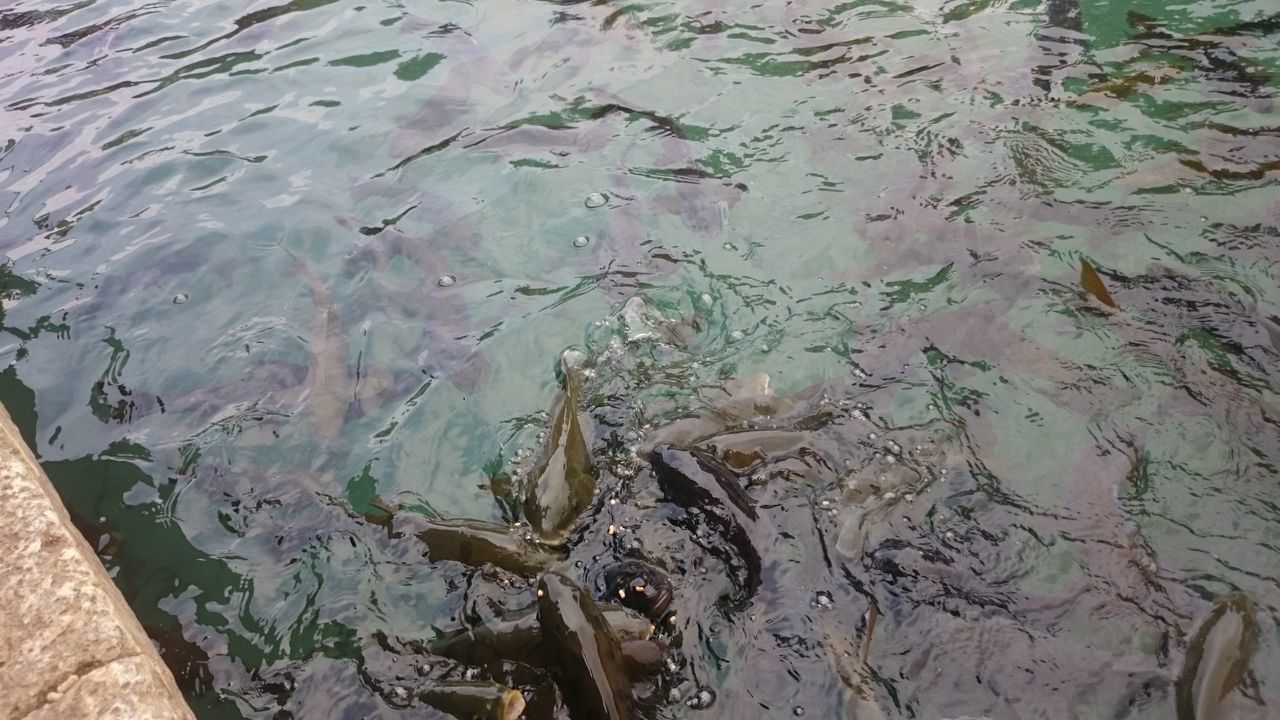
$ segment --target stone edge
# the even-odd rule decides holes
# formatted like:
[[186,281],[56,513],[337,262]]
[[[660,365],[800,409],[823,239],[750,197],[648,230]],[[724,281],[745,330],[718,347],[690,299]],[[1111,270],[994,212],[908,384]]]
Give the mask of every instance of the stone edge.
[[[29,480],[43,491],[43,498],[77,549],[77,557],[107,600],[107,606],[100,609],[102,622],[113,622],[136,649],[136,653],[118,657],[95,668],[65,667],[61,677],[50,678],[51,684],[57,684],[62,695],[74,693],[78,684],[86,685],[81,691],[99,698],[85,698],[93,708],[119,708],[120,699],[127,697],[136,708],[138,703],[158,711],[157,716],[193,720],[195,716],[185,701],[174,679],[123,596],[84,537],[74,525],[56,490],[4,407],[0,404],[0,454],[13,455],[26,467]],[[84,683],[85,677],[104,669],[113,669],[122,662],[140,666],[141,676],[128,680]],[[31,715],[38,715],[56,705],[57,698],[50,697],[48,705],[36,709]],[[0,583],[13,580],[1,577]],[[140,692],[152,697],[137,697]],[[116,715],[108,710],[105,715]]]

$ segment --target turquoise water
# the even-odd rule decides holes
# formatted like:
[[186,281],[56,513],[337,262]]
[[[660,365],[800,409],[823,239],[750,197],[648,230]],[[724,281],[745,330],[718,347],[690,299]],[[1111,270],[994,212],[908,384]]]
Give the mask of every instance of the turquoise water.
[[[432,514],[508,521],[492,479],[527,466],[556,388],[556,357],[575,346],[593,369],[584,403],[605,492],[631,497],[637,524],[661,517],[631,453],[655,426],[721,400],[733,382],[766,373],[779,396],[820,383],[839,420],[805,441],[830,462],[762,473],[782,528],[826,501],[843,521],[867,506],[856,481],[875,483],[884,442],[934,444],[965,500],[932,481],[915,488],[911,522],[875,524],[867,543],[927,530],[944,547],[903,580],[870,551],[831,587],[848,633],[871,602],[889,622],[876,641],[870,694],[889,717],[960,715],[1106,717],[1105,705],[1047,703],[1045,690],[967,689],[930,664],[997,668],[1007,635],[912,618],[929,607],[972,619],[986,603],[970,598],[960,611],[921,578],[942,567],[966,567],[986,583],[1069,604],[1024,605],[1011,619],[1047,636],[1135,652],[1161,672],[1176,673],[1186,639],[1217,595],[1243,590],[1259,610],[1251,676],[1233,696],[1235,717],[1266,717],[1280,706],[1280,505],[1280,288],[1276,263],[1280,234],[1280,56],[1274,3],[847,2],[371,2],[299,0],[282,4],[86,1],[22,3],[0,11],[0,248],[4,253],[0,394],[202,717],[405,717],[430,711],[388,703],[377,654],[409,655],[386,638],[425,638],[454,627],[475,596],[519,608],[532,591],[388,540],[358,515],[375,494]],[[652,716],[851,713],[830,682],[796,669],[826,663],[812,622],[793,633],[813,642],[754,644],[743,618],[691,600],[681,672],[659,680]],[[1144,577],[1172,598],[1159,641],[1134,630],[1125,608],[1159,605],[1134,590],[1127,551],[1159,565]],[[1080,294],[1080,260],[1095,264],[1120,310]],[[764,604],[810,612],[810,588]],[[690,709],[682,700],[702,686],[717,692],[710,709]],[[816,544],[772,548],[797,566]],[[966,520],[949,532],[930,507]],[[1063,651],[1064,668],[1100,664]],[[426,676],[463,672],[437,662]]]

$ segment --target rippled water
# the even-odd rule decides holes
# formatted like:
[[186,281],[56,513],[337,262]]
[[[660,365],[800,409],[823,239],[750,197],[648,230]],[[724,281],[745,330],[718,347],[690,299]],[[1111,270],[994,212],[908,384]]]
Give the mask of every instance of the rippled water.
[[[515,608],[530,602],[530,587],[497,573],[429,562],[358,515],[375,494],[431,513],[509,521],[490,481],[527,465],[556,387],[555,357],[578,345],[594,372],[586,401],[603,490],[624,502],[599,506],[572,554],[588,563],[618,549],[602,527],[617,522],[671,573],[680,609],[679,667],[658,678],[643,712],[654,716],[1169,717],[1163,698],[1195,627],[1217,596],[1240,589],[1257,605],[1259,638],[1249,674],[1230,699],[1234,718],[1280,713],[1280,472],[1280,290],[1276,260],[1280,237],[1280,24],[1272,0],[1209,0],[1196,3],[1010,2],[431,2],[300,0],[282,3],[20,2],[0,11],[0,247],[5,253],[1,395],[202,717],[409,717],[386,688],[463,670],[413,654],[404,643],[456,627],[477,597]],[[631,452],[673,417],[724,400],[726,389],[764,372],[779,396],[821,383],[822,423],[734,443],[765,448],[744,473],[773,535],[765,588],[744,608],[717,601],[725,570],[675,526]],[[1095,264],[1121,310],[1111,313],[1078,291],[1081,258]]]

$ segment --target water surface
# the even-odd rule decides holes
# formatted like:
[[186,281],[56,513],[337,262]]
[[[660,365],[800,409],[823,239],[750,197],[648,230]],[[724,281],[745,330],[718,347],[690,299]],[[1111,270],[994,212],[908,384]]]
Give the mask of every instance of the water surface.
[[[1232,699],[1235,717],[1271,717],[1280,703],[1280,505],[1280,290],[1275,266],[1280,235],[1280,38],[1271,1],[1153,2],[618,2],[307,0],[284,2],[17,2],[0,11],[0,242],[4,254],[0,394],[202,717],[411,717],[387,697],[396,658],[434,678],[465,673],[396,644],[455,627],[478,596],[515,608],[530,602],[530,587],[449,563],[434,565],[359,517],[374,494],[441,515],[512,521],[491,491],[492,478],[527,466],[556,388],[555,358],[576,345],[595,371],[586,403],[604,490],[627,501],[593,525],[629,524],[672,569],[685,609],[681,667],[661,679],[646,712],[657,717],[760,715],[931,717],[1163,717],[1157,698],[1214,598],[1239,589],[1257,604],[1260,636],[1250,675]],[[830,422],[788,435],[793,445],[751,470],[749,487],[783,537],[769,551],[777,581],[745,610],[715,604],[720,565],[677,566],[687,548],[630,453],[667,420],[725,398],[725,388],[762,372],[782,396],[821,382]],[[881,614],[860,690],[840,671],[845,644],[860,645],[871,605]],[[1093,262],[1121,309],[1111,313],[1079,291],[1080,260]],[[867,514],[863,545],[837,547],[843,527]],[[709,709],[690,709],[701,688],[715,693]]]

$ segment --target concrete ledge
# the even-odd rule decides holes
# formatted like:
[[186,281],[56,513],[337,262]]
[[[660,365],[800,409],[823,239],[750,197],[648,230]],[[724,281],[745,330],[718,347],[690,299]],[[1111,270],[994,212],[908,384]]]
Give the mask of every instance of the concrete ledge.
[[0,407],[0,719],[109,719],[188,720],[194,718],[163,661],[86,540],[78,533],[52,485],[4,409]]

